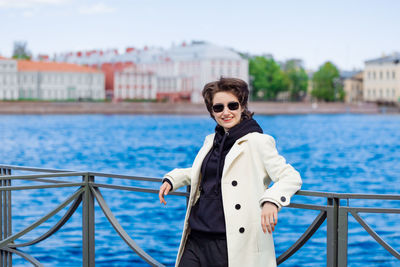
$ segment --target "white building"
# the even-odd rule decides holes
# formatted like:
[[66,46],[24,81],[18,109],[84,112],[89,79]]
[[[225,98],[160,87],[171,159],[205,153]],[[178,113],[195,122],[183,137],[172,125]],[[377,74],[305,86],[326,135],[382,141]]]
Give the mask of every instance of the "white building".
[[[203,42],[194,42],[188,45],[175,46],[165,52],[154,59],[138,63],[138,69],[145,71],[151,71],[157,74],[158,77],[165,78],[170,78],[170,80],[175,80],[177,84],[172,93],[181,92],[184,94],[190,93],[190,98],[192,102],[197,103],[203,101],[201,93],[205,84],[218,79],[222,76],[240,78],[248,82],[248,61],[244,59],[237,53],[231,50],[211,44]],[[161,86],[157,92],[162,94],[163,90]]]
[[363,80],[364,80],[364,94],[363,96],[365,101],[399,102],[400,102],[400,53],[394,53],[392,55],[366,61]]
[[[190,99],[193,102],[203,102],[201,92],[205,84],[218,79],[222,76],[240,78],[249,83],[248,68],[248,61],[232,50],[204,42],[193,42],[188,45],[184,44],[177,46],[173,46],[169,49],[153,48],[146,47],[141,50],[132,48],[128,48],[124,54],[118,55],[115,50],[105,51],[94,51],[71,53],[57,56],[55,60],[66,62],[100,67],[100,64],[109,63],[117,64],[120,63],[131,63],[136,67],[127,69],[123,72],[119,71],[115,73],[114,86],[114,96],[118,97],[134,95],[137,95],[135,91],[130,93],[123,88],[135,88],[138,84],[134,77],[145,76],[151,86],[144,85],[148,93],[142,93],[142,95],[149,95],[158,99],[169,99],[174,101]],[[149,77],[154,75],[155,79]],[[126,81],[131,81],[127,85]],[[128,76],[132,78],[123,78]]]
[[138,72],[134,66],[124,68],[122,71],[116,71],[114,74],[114,98],[121,99],[134,99],[147,100],[156,99],[157,79],[156,74],[149,72]]
[[0,100],[13,100],[18,99],[18,82],[17,77],[18,71],[17,66],[17,62],[18,61],[1,57],[0,58]]
[[18,85],[19,99],[61,100],[76,99],[96,99],[100,100],[105,98],[104,75],[101,71],[86,67],[73,64],[63,63],[18,60]]

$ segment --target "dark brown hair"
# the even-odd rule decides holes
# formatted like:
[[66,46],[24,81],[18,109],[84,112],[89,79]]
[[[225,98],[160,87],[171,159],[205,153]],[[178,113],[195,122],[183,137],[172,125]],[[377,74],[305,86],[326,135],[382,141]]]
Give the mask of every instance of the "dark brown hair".
[[211,82],[206,84],[202,92],[202,95],[204,99],[206,107],[209,112],[211,117],[214,118],[212,109],[213,103],[213,98],[216,93],[221,92],[227,92],[231,93],[237,97],[241,106],[244,110],[242,113],[242,119],[252,118],[253,113],[248,110],[248,101],[249,91],[248,86],[246,82],[240,79],[236,78],[226,78],[222,77],[217,81]]

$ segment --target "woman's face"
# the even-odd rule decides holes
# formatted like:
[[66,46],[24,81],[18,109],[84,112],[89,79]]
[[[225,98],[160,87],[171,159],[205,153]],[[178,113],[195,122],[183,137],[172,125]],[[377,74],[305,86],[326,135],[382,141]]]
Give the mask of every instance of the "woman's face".
[[[229,92],[219,92],[214,95],[213,100],[213,115],[217,123],[221,126],[227,131],[236,125],[240,123],[241,117],[241,113],[244,111],[240,104],[237,97],[233,94]],[[223,105],[222,111],[221,109],[221,105]]]

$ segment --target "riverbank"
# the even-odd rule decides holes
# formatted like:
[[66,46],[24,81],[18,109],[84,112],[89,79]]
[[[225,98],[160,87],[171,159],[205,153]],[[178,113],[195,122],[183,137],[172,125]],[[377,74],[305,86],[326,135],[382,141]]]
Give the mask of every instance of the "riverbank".
[[[0,101],[0,114],[163,114],[198,115],[207,114],[204,104],[178,103],[131,102],[51,102],[21,101]],[[371,103],[348,104],[346,103],[311,103],[307,102],[295,103],[267,102],[250,102],[249,109],[257,114],[271,115],[284,114],[336,114],[343,113],[366,114],[393,113],[400,113],[398,108],[379,107],[377,104]]]

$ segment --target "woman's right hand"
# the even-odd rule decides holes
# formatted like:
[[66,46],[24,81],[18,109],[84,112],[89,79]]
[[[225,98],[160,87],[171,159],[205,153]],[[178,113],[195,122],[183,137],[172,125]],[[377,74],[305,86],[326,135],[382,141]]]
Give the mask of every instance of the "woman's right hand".
[[166,196],[169,192],[171,190],[171,186],[168,182],[164,182],[161,186],[159,192],[159,199],[161,204],[162,202],[165,206],[167,204],[165,199],[164,196]]

